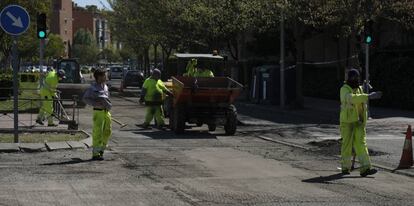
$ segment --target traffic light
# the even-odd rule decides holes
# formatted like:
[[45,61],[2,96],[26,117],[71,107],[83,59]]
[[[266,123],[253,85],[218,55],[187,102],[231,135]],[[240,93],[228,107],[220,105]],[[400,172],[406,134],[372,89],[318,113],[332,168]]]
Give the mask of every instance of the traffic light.
[[46,15],[45,13],[41,13],[37,15],[37,38],[40,39],[45,39],[47,36],[47,28],[46,19]]
[[365,25],[364,28],[364,43],[369,44],[371,44],[373,40],[373,23],[375,23],[371,20],[368,20]]

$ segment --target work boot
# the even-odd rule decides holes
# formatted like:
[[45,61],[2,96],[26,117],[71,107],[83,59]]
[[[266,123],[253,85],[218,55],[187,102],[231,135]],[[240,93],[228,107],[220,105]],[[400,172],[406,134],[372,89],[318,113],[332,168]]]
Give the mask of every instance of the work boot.
[[92,158],[93,161],[100,161],[104,160],[103,155],[102,157],[103,153],[103,151],[101,156],[101,152],[97,153],[93,153]]
[[151,129],[149,126],[149,124],[145,123],[141,124],[136,124],[137,127],[140,127],[144,129]]
[[38,120],[34,121],[40,125],[44,125],[43,121],[39,120],[41,119],[36,119]]
[[160,130],[164,130],[164,132],[167,128],[165,124],[161,124],[163,125],[159,125],[158,128]]
[[369,169],[367,170],[359,175],[361,175],[361,177],[365,177],[369,175],[373,175],[377,173],[378,171],[375,169]]
[[102,161],[105,159],[103,157],[99,156],[93,156],[92,159],[94,161]]

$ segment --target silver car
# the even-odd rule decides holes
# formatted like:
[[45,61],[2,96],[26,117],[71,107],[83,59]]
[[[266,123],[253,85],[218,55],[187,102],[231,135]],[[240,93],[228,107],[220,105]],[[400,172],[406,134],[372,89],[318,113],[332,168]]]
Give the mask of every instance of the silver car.
[[109,80],[114,79],[122,79],[124,72],[124,68],[120,66],[112,66],[114,67],[110,67],[109,71],[109,75],[108,76]]

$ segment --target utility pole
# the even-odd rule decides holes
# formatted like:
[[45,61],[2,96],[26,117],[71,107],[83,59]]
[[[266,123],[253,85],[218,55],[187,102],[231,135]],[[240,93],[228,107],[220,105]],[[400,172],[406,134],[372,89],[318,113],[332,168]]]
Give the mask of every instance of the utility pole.
[[285,106],[285,77],[284,73],[285,67],[285,42],[284,35],[285,37],[284,24],[284,14],[283,9],[281,14],[280,29],[280,107],[282,110]]
[[17,44],[17,36],[14,36],[12,41],[13,41],[12,49],[12,53],[13,77],[13,89],[14,117],[14,143],[18,143],[19,142],[18,125],[18,112],[19,114],[18,107],[18,73],[19,68]]
[[[370,87],[369,72],[369,56],[370,44],[372,44],[373,38],[373,22],[372,20],[368,20],[365,25],[364,32],[365,38],[364,36],[365,50],[365,92],[369,94]],[[367,103],[368,118],[370,118],[369,104],[369,100]]]

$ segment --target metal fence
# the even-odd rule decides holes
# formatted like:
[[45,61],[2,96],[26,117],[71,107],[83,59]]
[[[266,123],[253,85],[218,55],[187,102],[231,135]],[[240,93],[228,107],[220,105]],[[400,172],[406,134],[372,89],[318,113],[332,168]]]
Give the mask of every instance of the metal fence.
[[[77,129],[79,121],[79,108],[77,104],[78,100],[78,96],[75,96],[71,99],[64,99],[60,98],[60,91],[56,91],[56,96],[52,99],[44,99],[40,97],[39,89],[27,88],[19,88],[18,110],[19,116],[19,128],[33,128],[41,125],[36,125],[35,121],[38,114],[42,109],[41,106],[43,102],[48,101],[53,101],[53,112],[52,116],[55,120],[59,121],[59,124],[64,124],[68,125],[68,129]],[[3,95],[9,93],[4,90],[9,91],[13,88],[0,88],[0,93],[3,94],[0,98],[0,129],[8,129],[13,128],[13,123],[14,119],[13,115],[14,109],[14,103],[12,95]],[[24,93],[23,97],[19,97]]]

